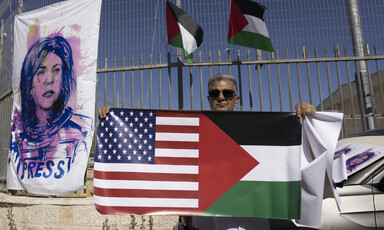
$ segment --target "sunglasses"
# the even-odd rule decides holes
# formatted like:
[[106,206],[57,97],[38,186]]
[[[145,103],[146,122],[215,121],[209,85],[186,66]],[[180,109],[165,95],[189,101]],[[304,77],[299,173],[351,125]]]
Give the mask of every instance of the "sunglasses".
[[235,92],[233,90],[227,89],[222,90],[222,91],[216,89],[214,90],[210,90],[208,93],[211,98],[215,99],[219,97],[221,91],[223,95],[225,99],[226,100],[232,100],[235,95]]

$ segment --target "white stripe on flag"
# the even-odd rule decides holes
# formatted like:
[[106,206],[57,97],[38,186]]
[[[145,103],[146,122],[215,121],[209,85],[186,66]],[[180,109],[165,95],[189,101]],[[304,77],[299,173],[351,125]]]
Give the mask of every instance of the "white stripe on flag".
[[158,133],[156,132],[155,140],[158,141],[177,141],[194,142],[198,142],[199,140],[199,134],[193,133]]
[[179,22],[178,24],[179,28],[181,33],[183,45],[183,47],[186,51],[189,55],[190,54],[197,49],[197,44],[196,40],[189,31],[187,31]]
[[176,208],[174,207],[189,208],[198,208],[198,199],[187,199],[165,198],[130,198],[108,197],[101,197],[94,194],[94,202],[99,205],[105,206],[109,206],[132,207],[171,207]]
[[297,181],[301,180],[301,145],[293,146],[259,146],[241,145],[241,147],[257,160],[260,163],[244,177],[240,180],[245,181]]
[[178,117],[164,117],[156,116],[156,125],[162,125],[181,126],[199,126],[199,118]]
[[164,190],[185,191],[198,191],[198,182],[188,182],[166,181],[151,181],[129,180],[112,180],[94,179],[94,186],[99,188],[114,189],[131,189],[154,190]]
[[248,22],[248,25],[241,30],[244,31],[249,31],[247,32],[257,33],[269,38],[269,34],[267,30],[265,22],[262,20],[260,18],[245,14],[246,15],[244,15]]
[[198,158],[199,156],[199,151],[196,149],[160,149],[156,148],[155,151],[155,156],[158,157],[175,157],[192,158]]
[[115,163],[105,163],[95,162],[94,165],[94,170],[98,171],[115,172],[127,172],[150,173],[161,173],[182,174],[198,174],[198,166],[182,165],[167,165],[145,164],[137,164]]

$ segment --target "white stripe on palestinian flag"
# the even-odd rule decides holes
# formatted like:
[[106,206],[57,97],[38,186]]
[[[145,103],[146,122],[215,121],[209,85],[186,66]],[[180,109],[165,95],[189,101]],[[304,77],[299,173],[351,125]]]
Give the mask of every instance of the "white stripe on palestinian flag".
[[167,207],[194,208],[198,208],[198,199],[184,199],[170,198],[172,199],[166,198],[129,198],[109,197],[107,198],[95,195],[94,196],[94,200],[96,204],[104,206],[130,207]]
[[257,33],[269,38],[269,35],[266,26],[265,22],[259,18],[251,15],[244,14],[244,16],[248,22],[248,25],[243,28],[242,31],[246,31],[254,33]]
[[300,145],[294,146],[269,146],[241,145],[241,147],[257,160],[260,164],[258,165],[245,176],[240,181],[278,181],[282,182],[287,181],[301,181],[301,176],[300,171],[301,147]]
[[190,54],[197,49],[197,43],[195,38],[179,23],[178,23],[182,38],[183,46],[184,50],[189,54]]

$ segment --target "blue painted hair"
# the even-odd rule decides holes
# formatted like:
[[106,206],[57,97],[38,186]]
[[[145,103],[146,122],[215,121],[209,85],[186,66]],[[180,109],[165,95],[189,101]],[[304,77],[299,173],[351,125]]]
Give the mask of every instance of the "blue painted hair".
[[[347,160],[346,161],[347,170],[353,171],[352,170],[354,169],[359,165],[367,161],[375,156],[375,153],[373,152],[365,152],[367,151],[360,153],[352,157]],[[359,159],[360,161],[355,164],[351,164],[355,159]],[[363,156],[367,156],[368,157],[364,160],[362,160],[361,161],[362,158]]]
[[41,38],[35,43],[31,47],[26,55],[22,66],[20,79],[21,101],[21,109],[22,119],[27,127],[33,128],[38,124],[38,120],[36,116],[35,102],[31,93],[33,86],[33,78],[49,54],[53,53],[62,59],[62,81],[60,93],[58,98],[51,108],[52,112],[50,122],[58,118],[64,111],[70,97],[76,87],[76,82],[73,64],[72,51],[69,43],[61,36],[56,36],[54,37],[49,37]]

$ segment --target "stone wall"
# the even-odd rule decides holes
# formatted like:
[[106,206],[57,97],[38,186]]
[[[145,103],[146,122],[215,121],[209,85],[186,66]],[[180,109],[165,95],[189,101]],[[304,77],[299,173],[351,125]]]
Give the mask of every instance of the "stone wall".
[[16,229],[38,230],[42,229],[47,230],[91,230],[98,229],[107,230],[122,229],[126,230],[130,229],[137,230],[171,230],[178,220],[178,216],[152,216],[152,224],[149,216],[119,215],[101,215],[96,211],[93,200],[93,168],[87,168],[84,190],[83,188],[71,194],[60,196],[42,196],[30,194],[20,191],[14,191],[14,196],[4,191],[0,192],[0,230],[10,230],[9,223],[14,222]]
[[[152,216],[154,224],[150,224],[150,216],[112,215],[102,215],[97,212],[94,206],[93,197],[35,197],[24,195],[13,196],[5,193],[0,193],[0,229],[10,229],[9,225],[12,221],[17,229],[49,229],[60,230],[79,229],[83,230],[104,229],[140,229],[169,230],[174,226],[178,218],[177,216]],[[136,222],[136,227],[131,227],[133,226]]]

